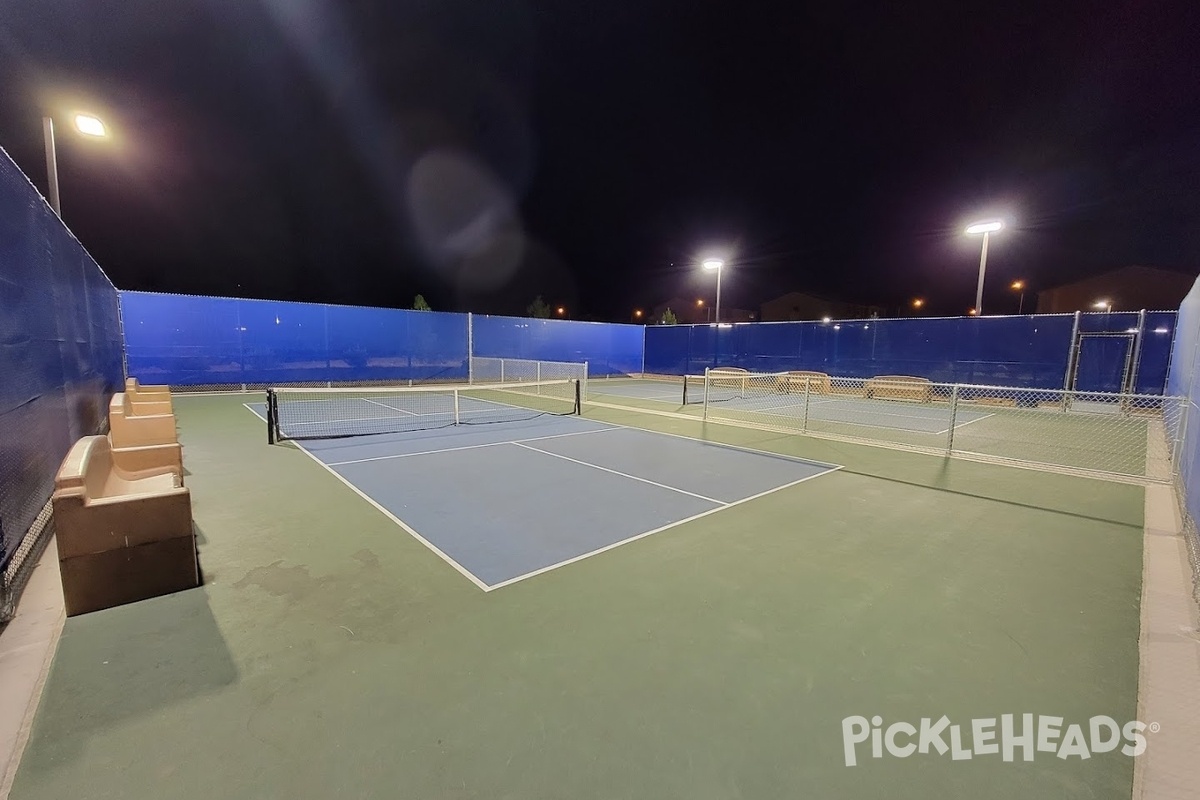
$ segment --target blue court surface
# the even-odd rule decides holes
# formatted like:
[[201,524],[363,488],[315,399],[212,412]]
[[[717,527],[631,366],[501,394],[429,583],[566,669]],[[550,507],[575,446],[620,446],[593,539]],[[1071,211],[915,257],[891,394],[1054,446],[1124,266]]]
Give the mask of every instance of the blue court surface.
[[[830,472],[837,466],[598,422],[574,416],[546,416],[518,422],[294,443],[483,589],[495,589],[645,536]],[[249,407],[262,417],[262,404]]]

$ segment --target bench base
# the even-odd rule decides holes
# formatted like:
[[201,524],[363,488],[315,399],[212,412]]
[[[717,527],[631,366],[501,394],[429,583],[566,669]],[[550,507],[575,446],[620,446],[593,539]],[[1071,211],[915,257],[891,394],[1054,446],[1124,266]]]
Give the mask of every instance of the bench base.
[[66,613],[69,617],[198,587],[200,583],[195,538],[193,534],[126,548],[119,548],[103,552],[60,559],[59,564],[63,587]]

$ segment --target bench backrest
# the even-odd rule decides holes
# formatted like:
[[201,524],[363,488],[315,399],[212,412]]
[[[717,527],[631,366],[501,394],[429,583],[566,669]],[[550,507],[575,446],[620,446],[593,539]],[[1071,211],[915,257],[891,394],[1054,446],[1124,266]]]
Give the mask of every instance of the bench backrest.
[[105,485],[112,468],[112,458],[108,438],[104,436],[87,436],[79,439],[73,446],[64,460],[56,477],[55,494],[80,495],[84,497],[98,497],[103,496]]

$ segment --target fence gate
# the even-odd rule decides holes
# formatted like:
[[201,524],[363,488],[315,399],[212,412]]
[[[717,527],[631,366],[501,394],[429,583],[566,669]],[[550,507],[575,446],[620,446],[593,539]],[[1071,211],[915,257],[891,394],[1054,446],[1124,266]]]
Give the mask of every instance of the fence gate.
[[1073,364],[1068,389],[1083,392],[1102,392],[1121,393],[1133,391],[1135,356],[1138,336],[1136,332],[1114,332],[1110,333],[1078,333],[1072,351]]

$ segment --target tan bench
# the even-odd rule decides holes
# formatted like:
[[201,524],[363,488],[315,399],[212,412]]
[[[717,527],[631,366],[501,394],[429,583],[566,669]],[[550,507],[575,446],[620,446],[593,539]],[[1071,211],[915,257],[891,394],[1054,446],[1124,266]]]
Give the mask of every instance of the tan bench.
[[743,394],[747,391],[749,382],[750,374],[747,369],[732,367],[716,367],[708,370],[708,378],[710,386],[716,386],[740,390]]
[[892,399],[919,402],[929,402],[932,398],[932,383],[929,379],[909,376],[877,376],[865,381],[866,397],[871,398]]
[[169,387],[162,385],[153,385],[141,386],[136,378],[126,378],[125,393],[132,403],[136,404],[145,413],[173,413],[172,399]]
[[785,393],[804,392],[806,388],[811,394],[832,394],[832,383],[829,375],[821,372],[800,370],[785,372],[777,378],[777,390]]
[[114,464],[107,437],[91,436],[77,440],[60,467],[52,500],[60,567],[67,615],[76,615],[199,586],[189,490],[179,485],[178,476],[168,471],[127,472]]
[[110,403],[109,414],[110,431],[109,440],[114,462],[122,470],[133,472],[155,469],[159,470],[168,469],[178,476],[182,485],[183,471],[181,445],[177,442],[176,421],[172,413],[143,413],[148,409],[145,405],[132,403],[127,393],[119,393],[114,395]]

